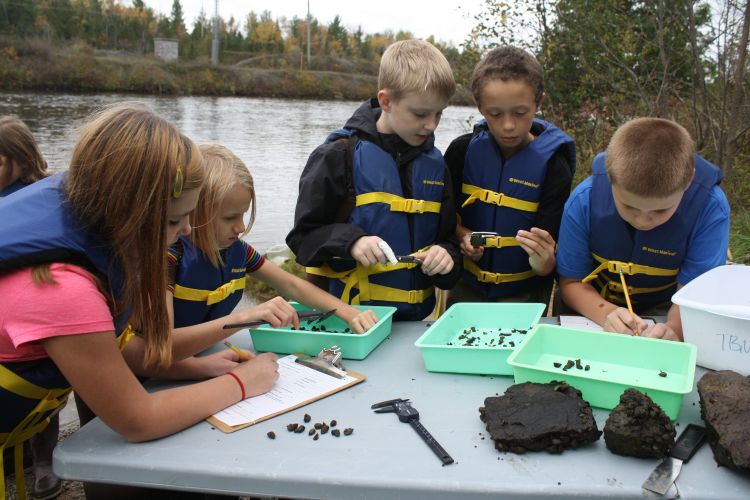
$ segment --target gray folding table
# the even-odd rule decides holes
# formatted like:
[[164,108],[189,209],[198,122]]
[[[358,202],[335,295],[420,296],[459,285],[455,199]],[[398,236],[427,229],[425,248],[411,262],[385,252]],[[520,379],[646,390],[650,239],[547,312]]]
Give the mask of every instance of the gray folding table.
[[[594,444],[557,455],[541,452],[521,455],[497,452],[477,413],[485,397],[500,394],[513,382],[512,377],[467,375],[427,372],[414,342],[426,329],[427,322],[394,323],[391,335],[363,361],[345,361],[346,367],[368,376],[365,382],[299,409],[228,435],[203,422],[169,437],[147,443],[131,444],[96,419],[60,444],[54,452],[54,471],[65,479],[215,493],[324,499],[379,498],[439,499],[504,498],[601,498],[659,498],[640,486],[659,460],[621,457],[608,452],[602,439]],[[681,498],[750,499],[750,478],[716,465],[707,444],[684,466],[677,482]],[[421,422],[457,463],[445,467],[409,425],[400,423],[394,414],[374,414],[369,405],[392,398],[409,398],[421,416]],[[286,424],[302,422],[304,413],[312,415],[312,422],[338,420],[338,429],[354,428],[354,434],[337,438],[328,433],[316,441],[306,434],[287,433]],[[676,432],[689,423],[701,423],[697,393],[694,389],[684,400]],[[250,346],[249,334],[241,332],[231,339],[240,346]],[[594,415],[601,430],[609,412],[595,408]],[[696,383],[706,371],[697,368]],[[275,431],[276,439],[267,438],[268,431]]]

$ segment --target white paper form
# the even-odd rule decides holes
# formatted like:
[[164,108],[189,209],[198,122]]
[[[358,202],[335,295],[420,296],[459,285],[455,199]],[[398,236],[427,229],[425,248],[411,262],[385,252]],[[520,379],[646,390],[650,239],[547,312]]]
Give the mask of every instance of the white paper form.
[[[560,326],[569,328],[580,329],[585,329],[598,331],[602,331],[602,327],[593,321],[583,316],[564,315],[559,317]],[[651,319],[647,317],[646,322],[648,326],[654,325],[656,323]]]
[[339,389],[357,380],[349,375],[341,379],[328,375],[306,366],[295,362],[297,356],[289,355],[278,359],[279,371],[279,377],[270,391],[264,394],[246,399],[213,415],[229,426],[234,426],[252,423],[274,414],[288,410],[307,401],[312,400]]

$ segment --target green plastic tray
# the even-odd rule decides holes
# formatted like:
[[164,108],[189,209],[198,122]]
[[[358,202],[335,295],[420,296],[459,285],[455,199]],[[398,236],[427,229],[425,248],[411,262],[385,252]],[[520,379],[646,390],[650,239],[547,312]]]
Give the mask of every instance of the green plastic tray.
[[[506,362],[509,355],[513,350],[524,342],[527,333],[538,321],[546,305],[539,303],[458,303],[451,306],[414,344],[421,350],[425,367],[428,371],[437,372],[501,375],[512,375],[512,368]],[[464,345],[473,338],[471,345]],[[500,344],[501,332],[504,340]]]
[[[306,322],[301,323],[307,330],[295,330],[291,328],[275,328],[265,325],[250,330],[253,346],[258,351],[281,353],[291,353],[302,352],[309,355],[317,355],[322,349],[337,345],[341,348],[342,358],[360,360],[365,358],[391,333],[392,317],[397,308],[386,306],[354,306],[361,310],[373,309],[379,320],[368,332],[360,335],[349,333],[340,333],[349,327],[345,322],[336,316],[332,316],[320,323],[313,323],[317,326],[323,325],[327,331],[309,331],[310,325]],[[291,303],[296,310],[309,310],[309,308],[296,303]]]
[[[694,345],[678,342],[539,324],[529,333],[525,342],[508,357],[508,364],[512,366],[515,383],[563,381],[580,390],[583,398],[593,406],[612,410],[618,403],[621,395],[627,388],[635,388],[647,394],[673,421],[678,417],[684,395],[692,391],[694,380],[697,350]],[[562,370],[568,360],[580,359],[583,370],[573,367],[566,371]],[[562,367],[556,368],[553,363],[561,363]],[[590,366],[589,371],[584,370],[586,365]]]

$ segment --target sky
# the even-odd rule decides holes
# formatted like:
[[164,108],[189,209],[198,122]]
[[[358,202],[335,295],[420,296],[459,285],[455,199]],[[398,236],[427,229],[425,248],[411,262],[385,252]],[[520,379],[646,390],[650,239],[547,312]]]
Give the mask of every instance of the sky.
[[[396,32],[401,30],[410,32],[420,39],[432,35],[439,41],[452,43],[456,48],[463,42],[473,26],[473,15],[481,11],[484,4],[484,0],[390,0],[356,1],[310,0],[311,15],[327,26],[336,15],[340,16],[344,26],[351,32],[355,31],[360,24],[365,33],[374,33],[389,30]],[[258,13],[269,9],[273,18],[286,17],[290,19],[295,15],[300,18],[305,17],[307,10],[307,0],[219,0],[219,15],[226,20],[233,15],[243,25],[247,14],[251,11]],[[190,29],[193,20],[203,8],[210,18],[214,13],[214,0],[181,0],[186,25]],[[169,16],[173,0],[145,0],[146,4],[158,12]]]

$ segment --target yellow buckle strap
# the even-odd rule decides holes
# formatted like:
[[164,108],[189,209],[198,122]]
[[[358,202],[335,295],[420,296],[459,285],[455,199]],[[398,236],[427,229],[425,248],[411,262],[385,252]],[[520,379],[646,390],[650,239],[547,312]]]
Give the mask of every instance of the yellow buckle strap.
[[534,271],[530,269],[526,271],[517,273],[494,273],[483,270],[472,260],[465,257],[464,260],[464,268],[476,277],[479,282],[497,284],[521,281],[535,276]]
[[517,241],[515,237],[497,236],[499,237],[489,237],[485,239],[485,248],[500,248],[514,246],[520,246],[519,242]]
[[245,276],[234,279],[222,285],[214,290],[210,290],[196,289],[182,286],[177,284],[175,285],[173,294],[175,298],[192,301],[205,302],[210,305],[223,301],[232,294],[237,291],[244,290],[245,286]]
[[593,257],[600,265],[596,268],[587,276],[582,281],[584,284],[596,278],[602,271],[606,270],[617,275],[621,271],[626,275],[645,274],[651,276],[676,276],[679,272],[679,268],[675,269],[661,268],[633,263],[614,260],[608,260],[591,252]]
[[[49,423],[51,416],[57,413],[67,400],[72,388],[52,389],[43,388],[24,379],[0,364],[0,386],[7,390],[25,398],[39,400],[38,404],[20,421],[12,431],[0,434],[0,469],[4,468],[3,459],[3,450],[13,446],[15,472],[16,494],[19,499],[26,499],[23,469],[23,442],[29,439],[43,430]],[[5,485],[5,474],[0,477],[0,497],[4,499]]]
[[[340,280],[345,284],[344,289],[340,298],[343,302],[358,306],[362,301],[377,300],[396,302],[405,302],[411,304],[422,302],[433,293],[435,289],[423,290],[414,290],[410,291],[387,287],[370,283],[369,276],[405,269],[412,269],[418,265],[416,263],[378,264],[373,266],[365,267],[358,263],[354,269],[342,271],[335,271],[327,265],[319,267],[307,267],[305,271],[311,274]],[[354,287],[360,291],[356,297],[351,298],[351,291]],[[426,251],[431,245],[415,251],[412,255]]]
[[120,350],[122,351],[134,337],[140,335],[129,323],[120,335],[116,337],[116,341]]
[[469,195],[465,202],[461,206],[462,208],[477,201],[481,201],[488,204],[507,207],[529,212],[538,212],[539,202],[531,202],[516,198],[468,184],[462,184],[462,193]]
[[331,278],[338,279],[345,277],[350,274],[353,270],[352,269],[343,271],[335,271],[327,265],[324,265],[319,267],[305,267],[305,271],[309,274]]
[[[665,285],[654,287],[635,287],[629,286],[627,287],[629,295],[659,292],[668,289],[676,284],[676,280]],[[614,293],[624,294],[622,284],[616,281],[610,280],[605,277],[606,287]]]
[[356,206],[360,206],[375,203],[382,203],[389,204],[391,211],[411,213],[440,213],[441,203],[432,201],[404,198],[400,196],[389,193],[381,192],[369,192],[356,196]]
[[0,386],[8,391],[25,398],[38,400],[46,397],[50,390],[39,386],[28,381],[27,380],[1,365],[0,366]]
[[434,287],[421,290],[405,290],[369,283],[369,298],[365,300],[375,300],[391,302],[396,302],[412,304],[422,303],[434,294]]

